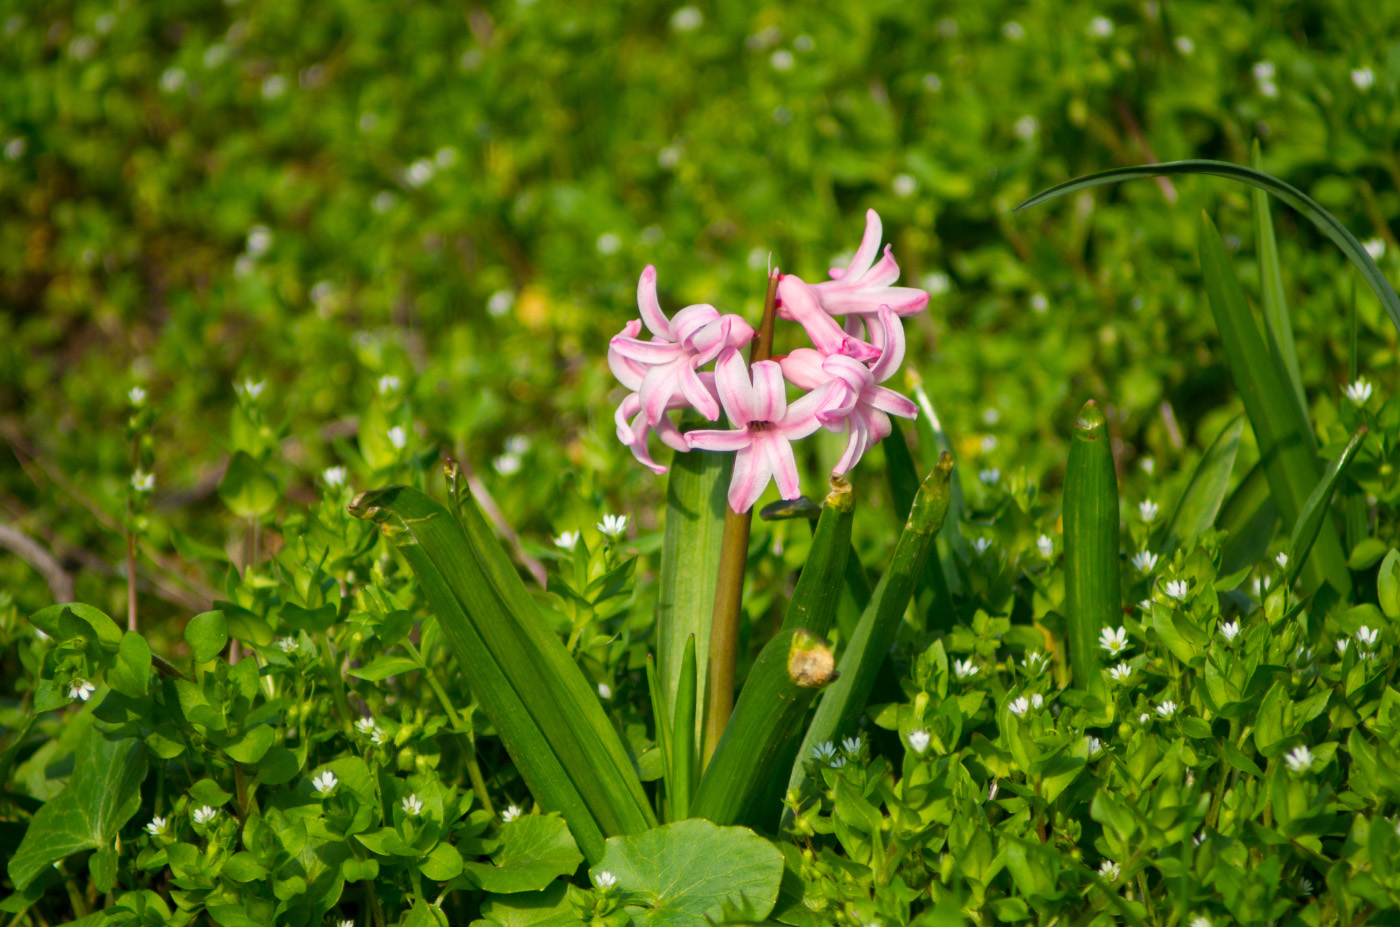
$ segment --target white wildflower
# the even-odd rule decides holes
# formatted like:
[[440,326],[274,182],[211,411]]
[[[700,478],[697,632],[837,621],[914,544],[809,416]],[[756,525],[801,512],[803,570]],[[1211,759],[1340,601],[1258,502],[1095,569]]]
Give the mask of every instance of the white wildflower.
[[1193,918],[1190,923],[1189,927],[1212,927],[1212,922],[1206,915],[1202,914]]
[[1042,534],[1036,541],[1037,548],[1042,557],[1048,559],[1053,555],[1054,548],[1052,539],[1047,535]]
[[830,762],[836,755],[836,746],[830,741],[824,741],[814,746],[812,752],[813,758],[820,762]]
[[252,227],[248,232],[245,243],[245,249],[247,253],[255,257],[261,257],[269,252],[273,243],[273,234],[267,226],[259,224]]
[[517,473],[522,469],[523,463],[520,456],[512,453],[508,453],[496,457],[493,461],[493,467],[501,476],[511,476]]
[[1141,572],[1148,573],[1154,569],[1158,559],[1157,555],[1148,551],[1141,551],[1133,556],[1132,561],[1133,566]]
[[918,181],[911,175],[906,173],[902,173],[894,176],[891,186],[893,193],[900,198],[908,198],[914,195],[918,189]]
[[620,249],[622,244],[621,239],[617,234],[609,232],[598,237],[595,246],[597,251],[601,254],[606,256],[617,253]]
[[1384,255],[1386,251],[1386,244],[1385,240],[1379,237],[1373,237],[1363,241],[1363,247],[1374,262],[1380,260]]
[[1030,699],[1031,708],[1038,710],[1042,708],[1044,704],[1044,697],[1039,693],[1033,693]]
[[1189,591],[1188,583],[1184,580],[1174,580],[1167,583],[1165,587],[1165,591],[1168,596],[1175,599],[1180,600],[1184,599],[1187,595]]
[[130,404],[135,407],[140,407],[145,404],[147,397],[147,393],[145,389],[139,386],[133,386],[128,392],[127,396]]
[[486,302],[487,313],[494,318],[502,318],[511,311],[515,303],[515,293],[507,288],[493,292]]
[[954,673],[958,679],[966,679],[976,675],[979,671],[979,667],[970,659],[955,660],[953,665]]
[[1309,748],[1303,744],[1292,750],[1285,756],[1285,760],[1290,770],[1296,773],[1304,773],[1310,769],[1314,761],[1314,756]]
[[1373,647],[1377,644],[1379,637],[1379,629],[1373,629],[1363,625],[1356,631],[1356,637],[1362,645],[1369,648]]
[[908,742],[911,748],[918,754],[922,754],[929,744],[931,738],[929,732],[923,729],[912,731],[908,736]]
[[1170,719],[1176,714],[1178,707],[1174,701],[1167,699],[1156,706],[1156,712],[1165,719]]
[[1025,31],[1023,27],[1020,23],[1013,20],[1004,23],[1001,30],[1004,37],[1010,41],[1019,41],[1023,39],[1025,35]]
[[979,555],[984,554],[992,545],[992,540],[985,538],[978,538],[972,541],[972,546]]
[[338,780],[334,773],[330,770],[326,770],[313,778],[312,783],[317,793],[322,796],[326,796],[332,792],[338,784]]
[[282,652],[286,653],[290,653],[297,649],[297,642],[295,638],[288,636],[277,639],[277,645]]
[[581,535],[579,531],[567,531],[562,533],[554,539],[555,546],[561,549],[572,552],[575,548]]
[[1101,630],[1100,641],[1100,647],[1106,651],[1112,656],[1116,656],[1130,649],[1131,645],[1128,641],[1125,628],[1121,627],[1115,629],[1105,628]]
[[166,817],[156,816],[143,827],[150,835],[155,836],[165,833],[168,823]]
[[360,717],[355,724],[356,730],[360,733],[366,735],[370,735],[374,733],[378,730],[378,725],[374,718],[370,717]]
[[1102,877],[1109,881],[1117,881],[1121,874],[1121,867],[1119,863],[1109,860],[1104,860],[1099,868],[1099,872]]
[[1019,717],[1024,716],[1030,707],[1028,699],[1023,696],[1015,699],[1008,706],[1009,711],[1013,714]]
[[1105,38],[1111,36],[1114,31],[1114,23],[1108,18],[1102,15],[1093,17],[1090,22],[1087,31],[1090,36],[1097,38]]
[[680,33],[692,32],[700,28],[703,24],[704,18],[702,12],[694,6],[685,6],[675,10],[670,19],[670,26],[673,31]]
[[133,474],[131,478],[131,486],[136,492],[147,493],[152,492],[154,488],[155,482],[154,474],[143,470],[138,469]]
[[1102,741],[1096,737],[1091,736],[1087,738],[1087,752],[1090,759],[1096,756],[1103,751]]
[[1349,645],[1349,640],[1345,638],[1340,638],[1335,643],[1335,647],[1339,655],[1345,655]]
[[1024,141],[1028,141],[1034,138],[1038,132],[1039,126],[1038,120],[1034,117],[1029,115],[1024,115],[1017,120],[1013,127],[1013,131],[1018,138]]
[[594,525],[599,532],[608,537],[615,539],[620,538],[625,532],[629,516],[606,514],[601,522]]
[[279,74],[273,74],[264,79],[261,86],[261,93],[264,99],[268,101],[276,100],[285,94],[288,84],[286,77]]
[[401,385],[401,381],[399,377],[394,375],[384,375],[379,378],[377,382],[378,393],[385,395],[397,391]]
[[1143,458],[1140,462],[1140,466],[1145,473],[1150,476],[1153,475],[1155,468],[1155,459],[1149,456]]
[[795,57],[792,52],[786,49],[777,49],[771,55],[769,61],[770,65],[775,71],[784,72],[791,70],[795,63]]
[[1174,44],[1178,52],[1184,56],[1189,56],[1194,54],[1195,49],[1194,40],[1187,36],[1179,36],[1175,39]]
[[998,469],[994,468],[980,470],[979,479],[984,483],[990,485],[996,484],[1000,478],[1000,473]]
[[1049,663],[1050,659],[1046,654],[1040,651],[1032,651],[1023,659],[1023,665],[1029,674],[1034,675],[1038,675],[1045,667]]
[[851,737],[843,738],[841,745],[842,749],[848,756],[855,756],[859,754],[863,747],[863,738],[859,735]]
[[425,158],[419,158],[412,162],[404,173],[404,180],[410,187],[417,188],[423,187],[431,180],[435,173],[435,166],[433,162]]
[[1109,672],[1112,679],[1116,682],[1122,682],[1128,679],[1132,674],[1132,667],[1126,662],[1121,662],[1111,668]]
[[1289,561],[1288,553],[1284,552],[1279,552],[1274,559],[1281,569],[1286,569]]
[[95,690],[95,686],[87,680],[80,678],[71,680],[68,691],[69,700],[86,702]]
[[606,891],[612,888],[617,884],[617,877],[609,871],[605,870],[598,873],[596,877],[596,882],[599,888]]
[[192,818],[195,824],[205,824],[212,820],[218,813],[215,808],[205,805],[193,810]]
[[412,794],[402,799],[401,805],[404,812],[409,815],[415,817],[420,815],[424,807],[423,803],[416,794]]
[[501,818],[503,822],[511,822],[519,818],[523,811],[518,805],[512,804],[501,812]]
[[1373,391],[1373,385],[1362,376],[1346,387],[1344,391],[1347,398],[1356,406],[1363,406],[1369,399]]
[[606,683],[602,683],[600,682],[597,687],[597,690],[599,697],[606,700],[612,698],[612,691],[610,686]]
[[397,450],[402,450],[406,447],[407,439],[406,430],[401,426],[396,425],[388,429],[387,438],[392,447]]
[[1142,501],[1139,505],[1139,512],[1141,517],[1144,522],[1150,523],[1154,521],[1159,511],[1159,506],[1151,499]]
[[1238,622],[1233,620],[1221,624],[1218,631],[1227,643],[1233,642],[1240,632],[1240,626]]
[[341,488],[346,484],[347,478],[347,469],[343,466],[333,466],[325,469],[322,474],[323,480],[329,488]]

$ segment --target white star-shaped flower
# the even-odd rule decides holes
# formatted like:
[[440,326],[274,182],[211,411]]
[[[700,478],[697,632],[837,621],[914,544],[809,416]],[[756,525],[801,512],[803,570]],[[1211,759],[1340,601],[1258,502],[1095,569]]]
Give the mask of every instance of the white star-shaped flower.
[[1087,752],[1090,759],[1096,756],[1103,751],[1102,741],[1096,737],[1090,736],[1087,740]]
[[562,533],[554,539],[555,546],[561,549],[572,552],[575,548],[580,537],[580,531],[567,531]]
[[980,668],[969,659],[955,660],[953,665],[954,673],[958,679],[966,679],[976,675]]
[[68,693],[70,700],[86,702],[91,695],[95,690],[95,686],[85,679],[79,678],[75,678],[70,682]]
[[1116,682],[1122,682],[1127,680],[1132,674],[1132,667],[1126,662],[1121,662],[1109,670],[1110,676]]
[[602,521],[595,526],[603,535],[615,539],[619,538],[624,534],[628,521],[628,515],[613,515],[609,514],[604,516]]
[[145,389],[139,386],[133,386],[128,392],[127,396],[130,404],[134,407],[139,407],[143,406],[147,398],[147,393]]
[[153,473],[139,469],[133,472],[131,479],[131,487],[137,492],[144,493],[148,493],[153,491],[155,483],[155,478]]
[[931,739],[929,732],[925,730],[914,730],[908,736],[908,743],[915,753],[922,754],[929,744]]
[[397,450],[402,450],[406,447],[407,439],[406,430],[401,426],[396,426],[389,428],[386,436],[391,446]]
[[1174,701],[1167,699],[1156,706],[1156,711],[1163,719],[1170,719],[1176,714],[1178,707]]
[[1042,557],[1048,559],[1053,555],[1054,548],[1052,539],[1047,535],[1042,534],[1036,541],[1037,549]]
[[192,817],[193,821],[198,824],[205,824],[212,820],[217,814],[217,810],[208,805],[204,805],[194,810]]
[[1154,569],[1158,559],[1157,555],[1148,551],[1141,551],[1133,556],[1132,563],[1140,572],[1149,573]]
[[1289,562],[1289,555],[1285,552],[1280,552],[1276,555],[1275,560],[1279,567],[1282,569],[1286,568]]
[[1000,480],[1000,473],[998,469],[993,468],[984,469],[979,472],[979,479],[985,484],[990,485],[994,485]]
[[1034,675],[1038,675],[1045,667],[1049,662],[1049,657],[1041,651],[1032,651],[1023,659],[1023,665],[1029,674]]
[[863,747],[863,738],[859,735],[851,737],[844,738],[841,745],[842,749],[847,755],[854,756],[860,753]]
[[411,794],[402,799],[401,805],[405,813],[411,816],[420,816],[424,806],[423,803],[416,794]]
[[512,804],[501,812],[501,818],[503,822],[511,822],[516,820],[522,814],[522,810],[519,806]]
[[1023,696],[1015,699],[1007,706],[1011,713],[1019,717],[1024,716],[1030,707],[1029,700]]
[[166,831],[168,823],[166,817],[156,816],[143,827],[150,835],[154,836],[162,834]]
[[973,539],[972,546],[979,555],[984,554],[992,545],[992,541],[984,537]]
[[830,762],[835,758],[837,751],[835,745],[830,741],[824,741],[814,746],[812,752],[813,758],[821,762]]
[[1105,628],[1101,630],[1100,641],[1100,647],[1108,652],[1110,656],[1117,656],[1130,649],[1131,645],[1128,641],[1125,628],[1121,627],[1115,629]]
[[1139,505],[1139,512],[1143,522],[1150,523],[1154,521],[1159,511],[1159,506],[1151,499],[1142,501]]
[[1111,860],[1104,860],[1099,867],[1099,872],[1102,877],[1109,881],[1117,881],[1121,874],[1121,867],[1119,863]]
[[1349,640],[1345,638],[1336,640],[1335,647],[1339,655],[1345,655],[1349,645]]
[[297,649],[297,640],[289,636],[277,639],[277,645],[282,652],[286,653],[290,653]]
[[334,773],[330,770],[326,770],[313,778],[312,783],[317,793],[322,796],[328,795],[335,789],[338,784],[338,780]]
[[369,735],[375,732],[378,728],[377,723],[372,717],[362,717],[356,720],[355,726],[357,731],[362,734]]
[[1292,750],[1285,756],[1285,760],[1290,770],[1300,774],[1309,770],[1314,763],[1314,756],[1309,748],[1303,744]]
[[1224,623],[1219,626],[1219,632],[1227,643],[1233,642],[1240,632],[1240,626],[1238,622],[1233,620]]
[[1355,405],[1359,407],[1365,405],[1372,394],[1373,386],[1363,376],[1346,387],[1344,391],[1348,399]]
[[325,469],[322,475],[323,480],[329,488],[339,488],[344,486],[347,480],[347,469],[343,466],[333,466]]
[[1188,595],[1189,586],[1186,580],[1174,580],[1168,582],[1165,587],[1165,591],[1168,596],[1177,600],[1182,600]]
[[1356,631],[1356,637],[1361,644],[1369,648],[1374,647],[1378,641],[1379,637],[1379,630],[1363,625]]
[[596,877],[596,882],[599,888],[605,891],[611,889],[617,885],[617,877],[609,871],[605,870],[598,873]]

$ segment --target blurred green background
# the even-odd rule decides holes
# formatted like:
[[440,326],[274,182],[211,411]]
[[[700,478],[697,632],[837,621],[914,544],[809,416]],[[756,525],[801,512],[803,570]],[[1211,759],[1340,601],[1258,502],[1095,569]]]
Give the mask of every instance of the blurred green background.
[[[964,479],[987,467],[1037,483],[1057,482],[1074,413],[1091,396],[1106,404],[1132,501],[1142,497],[1143,460],[1175,474],[1237,407],[1197,276],[1194,227],[1206,208],[1238,252],[1247,287],[1257,287],[1246,191],[1220,181],[1138,182],[1019,214],[1011,208],[1037,190],[1083,173],[1144,161],[1205,157],[1244,163],[1258,138],[1266,168],[1312,194],[1369,244],[1393,278],[1400,181],[1400,5],[1323,2],[1286,4],[1001,2],[768,4],[384,3],[363,0],[9,1],[0,12],[0,430],[0,518],[52,551],[78,581],[77,598],[124,613],[124,512],[134,465],[155,473],[156,489],[140,518],[143,611],[184,614],[221,577],[194,564],[191,541],[239,551],[248,533],[215,492],[231,452],[247,449],[275,480],[282,502],[265,520],[271,550],[278,521],[316,498],[323,468],[343,464],[357,489],[394,480],[363,424],[403,426],[422,470],[443,446],[470,462],[529,545],[594,521],[599,506],[631,514],[639,532],[655,529],[665,482],[634,464],[612,435],[612,409],[621,396],[604,363],[607,340],[635,315],[636,276],[655,263],[667,311],[700,301],[758,317],[767,261],[814,280],[859,241],[866,207],[879,210],[907,281],[934,293],[928,314],[910,323],[908,366],[920,370],[959,449]],[[1305,383],[1316,421],[1325,426],[1350,374],[1351,309],[1356,306],[1359,367],[1387,391],[1396,365],[1396,335],[1333,247],[1280,208],[1275,213]],[[21,558],[0,555],[0,586],[24,614],[51,601],[51,590]],[[154,423],[128,433],[130,387],[145,388]],[[826,444],[810,451],[809,493],[819,484]],[[235,383],[263,385],[240,398]]]

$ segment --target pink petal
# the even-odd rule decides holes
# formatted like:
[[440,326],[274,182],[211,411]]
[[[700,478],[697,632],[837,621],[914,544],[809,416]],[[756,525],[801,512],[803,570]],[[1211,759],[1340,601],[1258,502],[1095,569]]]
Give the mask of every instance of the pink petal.
[[685,432],[684,437],[690,448],[718,451],[738,451],[748,447],[753,440],[746,427],[734,430],[714,429],[698,429]]
[[754,337],[754,329],[738,315],[727,314],[710,323],[698,330],[684,342],[687,348],[697,352],[697,364],[704,365],[715,359],[722,350],[727,347],[741,348],[747,345]]
[[808,436],[824,424],[822,414],[845,398],[844,388],[835,382],[829,382],[806,394],[788,406],[786,413],[781,421],[776,423],[778,431],[789,440],[795,440]]
[[668,363],[687,353],[681,345],[665,341],[643,341],[638,339],[616,336],[610,341],[610,349],[615,350],[623,357],[638,363],[652,365]]
[[[626,358],[615,350],[614,346],[610,343],[608,354],[609,366],[614,375],[623,386],[634,391],[638,388],[646,372],[646,367],[630,359]],[[627,323],[623,330],[616,338],[635,338],[641,327],[641,321],[633,320]]]
[[[892,246],[887,245],[881,260],[862,274],[858,282],[862,288],[879,288],[892,286],[899,278],[900,270],[892,252]],[[848,279],[842,282],[852,282]]]
[[863,416],[857,414],[851,416],[849,420],[850,431],[848,441],[841,458],[832,470],[832,476],[841,476],[851,471],[859,461],[870,444],[866,421]]
[[633,416],[640,410],[641,405],[638,393],[630,393],[622,401],[615,412],[616,432],[620,442],[630,446],[636,440],[628,421]]
[[678,386],[684,400],[711,422],[719,418],[720,406],[712,394],[705,386],[689,362],[678,368],[677,377]]
[[839,285],[832,283],[815,284],[823,310],[832,315],[858,314],[874,316],[882,305],[888,305],[900,316],[910,316],[922,311],[927,305],[929,297],[926,291],[913,288],[901,287],[847,288],[844,281]]
[[912,419],[917,417],[918,407],[915,403],[897,392],[881,386],[872,386],[863,391],[861,395],[861,402],[873,408],[892,415]]
[[901,366],[905,355],[905,340],[901,321],[889,306],[883,306],[879,309],[877,328],[882,332],[878,339],[882,350],[880,358],[872,367],[870,372],[875,382],[883,382],[891,377]]
[[669,322],[660,307],[657,295],[657,273],[653,265],[647,265],[641,275],[638,286],[637,295],[640,314],[648,329],[660,339],[672,340]]
[[763,449],[768,459],[780,494],[783,499],[795,499],[801,495],[800,482],[794,452],[788,440],[770,432],[763,441]]
[[695,349],[686,343],[698,332],[720,318],[720,314],[713,306],[706,304],[697,304],[680,309],[672,319],[670,325],[675,341],[685,345],[690,351]]
[[720,401],[732,425],[743,427],[752,421],[761,420],[758,415],[758,403],[745,361],[734,348],[727,348],[720,356],[716,366],[716,386]]
[[728,494],[728,504],[737,514],[749,511],[766,489],[772,475],[771,464],[760,448],[749,446],[739,451],[735,459],[733,473]]
[[649,424],[653,424],[660,420],[678,389],[677,378],[685,362],[683,358],[679,363],[664,364],[652,367],[645,377],[638,391],[640,395],[644,414]]
[[779,285],[779,292],[787,317],[799,322],[818,350],[827,355],[844,354],[862,360],[871,360],[879,356],[879,351],[872,346],[849,336],[842,329],[819,304],[814,289],[793,275],[785,275]]
[[877,253],[882,235],[882,223],[874,209],[867,209],[866,226],[860,246],[845,270],[831,270],[832,279],[849,280],[856,279],[863,275],[874,261]]
[[786,382],[783,377],[780,364],[770,359],[752,364],[753,385],[757,403],[753,421],[768,422],[779,422],[787,411],[786,390]]
[[656,423],[654,430],[658,437],[667,445],[681,452],[688,452],[690,448],[683,435],[669,417],[663,416],[660,421]]
[[780,360],[781,370],[789,382],[802,389],[814,389],[830,379],[822,369],[823,355],[811,348],[798,348]]

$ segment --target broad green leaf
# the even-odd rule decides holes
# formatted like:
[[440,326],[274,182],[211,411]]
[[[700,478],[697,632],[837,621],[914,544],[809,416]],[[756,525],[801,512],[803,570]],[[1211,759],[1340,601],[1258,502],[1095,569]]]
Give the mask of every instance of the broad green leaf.
[[1391,619],[1400,618],[1400,552],[1392,548],[1386,555],[1380,566],[1377,582],[1378,602],[1383,612]]
[[259,724],[248,729],[242,734],[226,743],[223,748],[224,752],[240,763],[255,764],[262,760],[276,740],[275,730],[268,724]]
[[[693,635],[700,676],[704,678],[708,661],[711,622],[718,580],[727,498],[734,454],[697,450],[675,456],[669,472],[658,585],[657,662],[662,692],[674,706],[686,641]],[[696,735],[701,737],[704,715],[704,685],[697,690]]]
[[826,497],[809,553],[784,616],[782,630],[802,629],[818,636],[827,635],[834,621],[849,550],[855,499],[850,484],[842,478],[832,478],[830,491]]
[[148,644],[140,634],[128,631],[123,636],[113,664],[106,674],[106,681],[113,690],[130,698],[143,698],[147,693],[152,664],[152,657]]
[[1216,527],[1228,534],[1222,549],[1220,575],[1228,575],[1252,567],[1266,554],[1278,522],[1277,510],[1272,501],[1267,479],[1262,462],[1254,465],[1227,499],[1217,519]]
[[219,610],[202,612],[189,620],[184,631],[185,640],[189,644],[193,658],[196,663],[203,663],[211,660],[221,652],[227,644],[228,638],[227,628],[223,612]]
[[1160,554],[1167,557],[1177,549],[1189,548],[1199,535],[1213,526],[1225,497],[1244,425],[1244,416],[1237,416],[1212,443],[1198,465],[1170,520]]
[[109,652],[117,651],[125,631],[105,613],[92,606],[77,602],[51,605],[33,614],[30,618],[31,623],[57,640],[63,640],[65,636],[62,623],[65,612],[85,623],[105,650]]
[[234,454],[218,487],[219,496],[236,516],[243,518],[259,517],[270,511],[277,503],[280,493],[277,483],[249,454],[241,450]]
[[576,914],[568,899],[568,886],[563,882],[556,881],[543,891],[505,895],[487,895],[481,903],[480,911],[483,919],[472,922],[471,927],[583,927],[583,923]]
[[205,778],[194,782],[187,791],[193,805],[198,806],[206,805],[216,808],[220,807],[232,798],[231,793],[225,792],[213,779]]
[[[1285,300],[1276,239],[1274,233],[1267,192],[1258,187],[1251,189],[1251,209],[1259,258],[1262,312],[1270,351],[1292,388],[1302,419],[1308,420],[1307,405],[1299,370],[1292,328]],[[1257,139],[1253,151],[1254,168],[1260,171],[1262,162]]]
[[[880,443],[886,454],[886,468],[890,486],[896,523],[901,524],[908,515],[919,486],[917,467],[911,455],[902,429],[896,421],[891,421],[891,434]],[[950,629],[955,618],[955,614],[948,580],[941,557],[931,555],[925,562],[916,593],[919,612],[928,616],[928,625],[934,629]],[[950,498],[950,516],[954,505]],[[949,521],[945,517],[945,529]]]
[[464,863],[460,852],[451,844],[445,841],[437,844],[419,864],[419,870],[424,876],[435,881],[444,882],[453,879],[463,871]]
[[110,742],[94,729],[90,729],[83,745],[77,752],[73,774],[64,790],[35,813],[18,848],[8,864],[8,873],[17,890],[22,890],[48,866],[79,852],[111,846],[119,830],[140,807],[140,788],[147,769],[147,755],[142,742],[135,738]]
[[[1298,574],[1300,564],[1305,561],[1318,538],[1330,508],[1331,502],[1352,463],[1369,433],[1367,426],[1362,426],[1351,438],[1339,456],[1330,465],[1309,496],[1290,536],[1288,551],[1289,561],[1285,573],[1285,582],[1290,584]],[[1335,532],[1329,532],[1326,536],[1336,538]]]
[[565,823],[558,815],[524,815],[502,826],[499,847],[491,853],[491,863],[468,862],[465,866],[467,878],[488,892],[501,893],[531,892],[546,889],[557,877],[573,875],[583,858]]
[[707,821],[694,819],[666,825],[637,835],[609,838],[603,858],[592,868],[594,875],[604,870],[613,874],[635,927],[708,927],[707,918],[718,919],[724,903],[739,904],[741,899],[751,905],[757,920],[761,920],[774,908],[783,872],[783,856],[772,844],[742,827],[719,827]]
[[1245,166],[1210,160],[1185,160],[1109,170],[1068,181],[1037,194],[1016,207],[1016,212],[1089,187],[1138,178],[1193,174],[1213,175],[1241,182],[1268,192],[1300,212],[1342,250],[1378,297],[1396,328],[1400,331],[1400,299],[1359,240],[1322,206],[1294,187],[1272,176]]
[[[959,560],[966,560],[970,555],[967,541],[961,533],[962,523],[966,510],[960,474],[955,470],[951,477],[949,511],[936,538],[936,549],[950,593],[956,595],[962,593],[962,581],[957,565]],[[918,372],[911,367],[905,373],[907,383],[920,412],[914,424],[920,445],[920,456],[928,467],[928,461],[943,453],[948,453],[956,460],[952,443],[944,430],[939,416]]]
[[387,678],[403,674],[420,668],[419,664],[410,658],[403,656],[385,654],[377,657],[364,666],[349,670],[349,675],[371,681],[381,681]]
[[1064,496],[1064,549],[1068,647],[1074,685],[1107,700],[1100,660],[1098,640],[1103,628],[1121,623],[1120,554],[1120,521],[1118,488],[1107,423],[1097,404],[1091,399],[1082,408],[1075,424],[1066,470]]
[[[1221,238],[1207,215],[1202,214],[1200,225],[1200,255],[1204,280],[1227,360],[1256,437],[1273,500],[1286,524],[1297,524],[1308,497],[1321,477],[1314,439],[1306,421],[1300,420],[1295,401],[1267,351]],[[1320,533],[1306,564],[1298,564],[1308,588],[1315,591],[1325,582],[1342,594],[1349,593],[1351,585],[1339,536],[1335,530]]]

